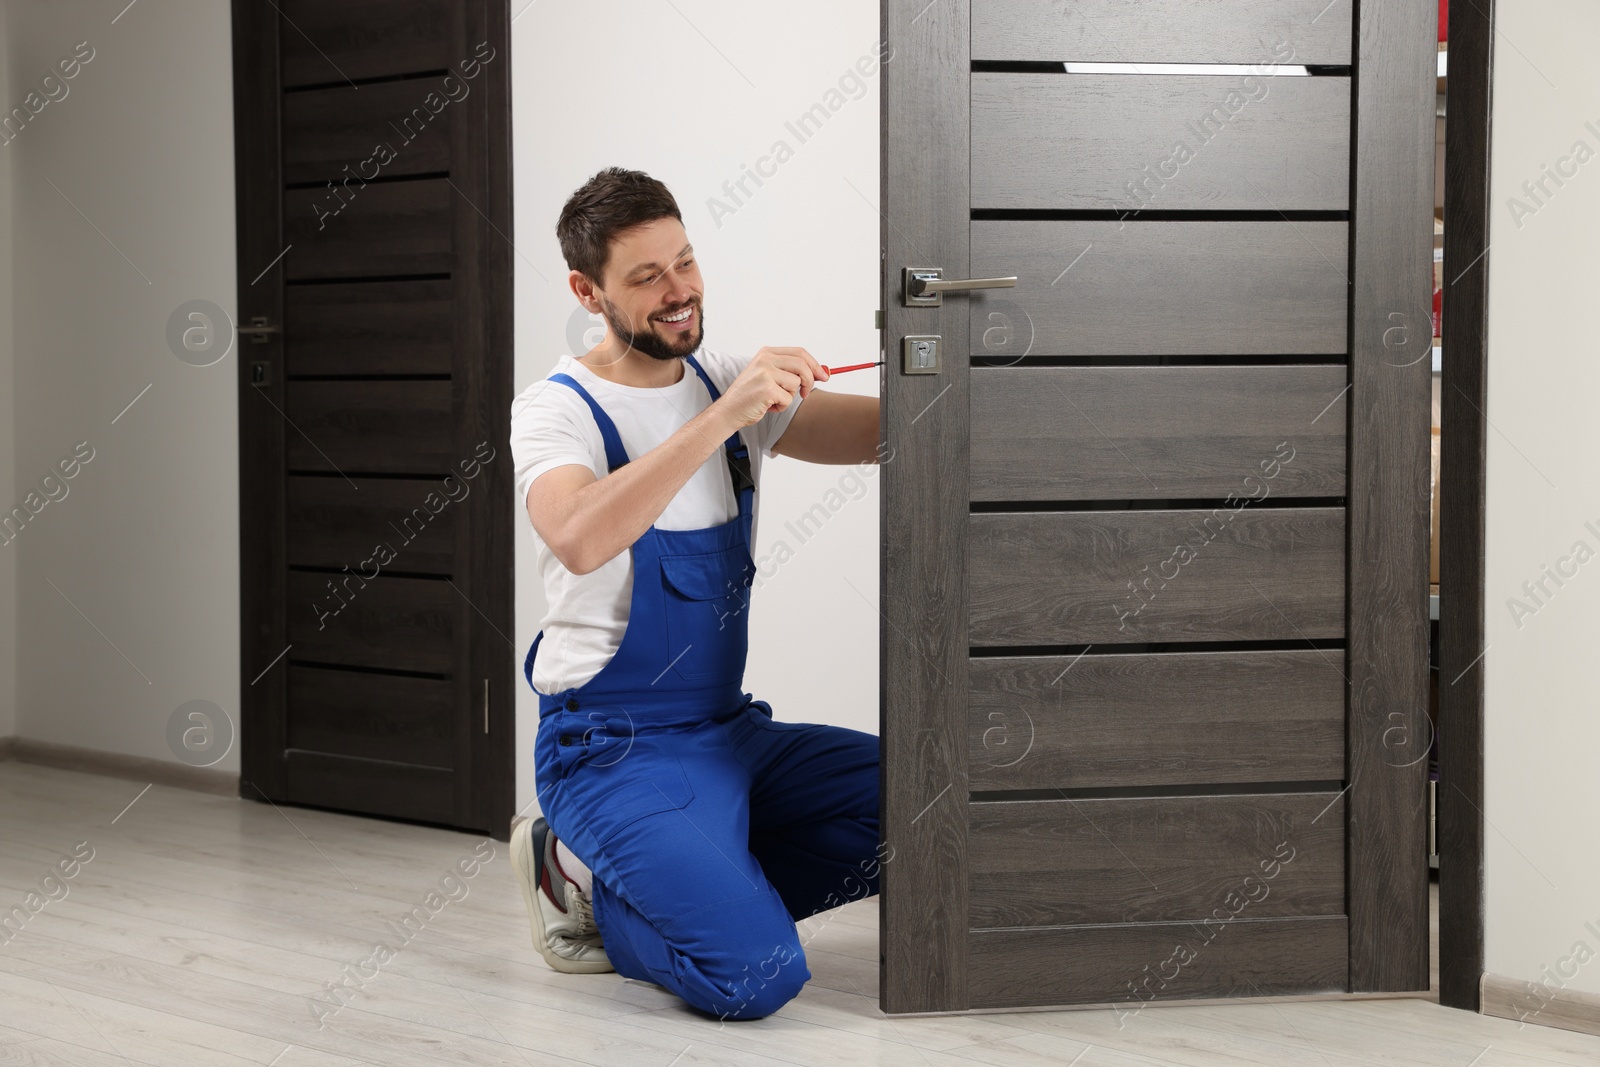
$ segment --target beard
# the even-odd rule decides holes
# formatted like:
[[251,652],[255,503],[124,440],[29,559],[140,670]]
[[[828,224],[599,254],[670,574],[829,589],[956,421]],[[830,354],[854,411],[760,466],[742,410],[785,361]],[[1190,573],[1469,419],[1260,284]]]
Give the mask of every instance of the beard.
[[[695,352],[703,342],[704,330],[704,317],[703,308],[698,301],[692,302],[696,310],[697,324],[693,332],[674,339],[656,334],[652,320],[648,320],[645,329],[635,332],[624,325],[620,311],[605,296],[599,296],[602,314],[608,329],[621,345],[663,362],[682,358]],[[689,304],[665,312],[671,315]]]

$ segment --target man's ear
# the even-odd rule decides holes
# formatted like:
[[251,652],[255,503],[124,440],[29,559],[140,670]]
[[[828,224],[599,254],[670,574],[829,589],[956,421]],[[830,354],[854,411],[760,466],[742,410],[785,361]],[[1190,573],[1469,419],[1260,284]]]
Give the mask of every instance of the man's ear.
[[569,273],[569,285],[576,298],[590,313],[599,313],[600,309],[599,296],[600,289],[585,275],[581,272],[574,270]]

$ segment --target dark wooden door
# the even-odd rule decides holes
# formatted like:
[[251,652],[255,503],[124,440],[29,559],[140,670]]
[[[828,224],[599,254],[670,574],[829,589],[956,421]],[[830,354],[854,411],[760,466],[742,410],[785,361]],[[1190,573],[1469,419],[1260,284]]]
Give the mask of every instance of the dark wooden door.
[[506,833],[513,801],[513,709],[511,464],[506,448],[511,390],[511,292],[508,21],[506,0],[234,0],[238,234],[242,589],[243,795]]
[[[1429,984],[1425,816],[1429,310],[1435,4],[1430,0],[938,0],[885,0],[883,211],[885,330],[882,693],[884,756],[883,1008],[890,1013],[1092,1003],[1134,1012],[1155,999],[1423,989]],[[905,268],[940,267],[946,280],[1017,276],[1016,286],[945,294],[939,306],[908,306]],[[938,337],[938,369],[922,374],[904,338]]]

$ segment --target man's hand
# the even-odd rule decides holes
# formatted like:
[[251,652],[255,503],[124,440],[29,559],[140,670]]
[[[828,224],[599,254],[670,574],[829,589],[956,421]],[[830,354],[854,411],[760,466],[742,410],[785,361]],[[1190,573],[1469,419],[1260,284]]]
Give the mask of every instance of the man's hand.
[[784,411],[792,402],[796,394],[807,397],[817,381],[827,381],[827,371],[803,348],[789,347],[764,347],[755,356],[724,394],[719,403],[727,406],[730,416],[737,421],[740,428],[753,424],[770,412]]

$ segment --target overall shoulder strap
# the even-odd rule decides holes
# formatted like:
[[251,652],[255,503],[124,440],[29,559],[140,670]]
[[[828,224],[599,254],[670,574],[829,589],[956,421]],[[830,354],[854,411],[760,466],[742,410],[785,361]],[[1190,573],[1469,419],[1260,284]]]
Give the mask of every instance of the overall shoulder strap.
[[[745,505],[744,490],[754,490],[754,484],[748,451],[737,431],[723,443],[728,462],[734,490],[739,499],[741,510]],[[720,394],[710,377],[693,355],[684,356],[686,363],[698,374],[714,403],[720,398]]]
[[684,357],[686,362],[697,374],[704,384],[714,402],[720,399],[720,393],[703,367],[692,354]]
[[560,383],[573,389],[588,405],[603,438],[609,470],[614,471],[630,461],[614,423],[597,402],[581,384],[565,373],[557,373],[550,376],[548,380]]

